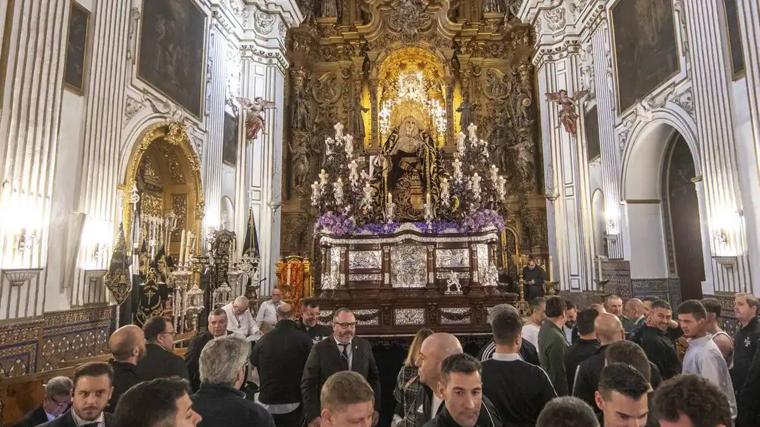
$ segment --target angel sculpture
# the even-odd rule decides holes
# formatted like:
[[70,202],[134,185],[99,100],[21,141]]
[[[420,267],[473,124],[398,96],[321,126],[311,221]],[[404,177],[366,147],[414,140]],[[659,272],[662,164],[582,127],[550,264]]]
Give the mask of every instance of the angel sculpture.
[[246,134],[246,141],[253,141],[258,135],[259,131],[264,130],[265,122],[263,115],[264,109],[274,108],[275,106],[274,102],[268,101],[260,97],[255,97],[253,102],[246,98],[238,97],[237,100],[240,104],[243,110],[246,111],[247,115],[245,122]]
[[563,89],[556,92],[550,93],[546,93],[547,100],[559,104],[560,108],[559,118],[565,129],[569,133],[575,135],[577,134],[577,125],[578,115],[576,109],[576,102],[585,96],[588,92],[587,90],[576,91],[572,97],[568,96],[567,91]]

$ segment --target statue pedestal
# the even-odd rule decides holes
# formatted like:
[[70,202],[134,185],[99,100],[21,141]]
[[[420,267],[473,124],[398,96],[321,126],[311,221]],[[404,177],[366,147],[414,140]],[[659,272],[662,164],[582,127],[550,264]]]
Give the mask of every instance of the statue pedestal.
[[403,225],[396,233],[381,236],[359,235],[343,238],[324,235],[320,239],[323,262],[321,287],[316,293],[319,297],[324,321],[329,322],[333,311],[338,307],[345,306],[354,309],[361,334],[382,335],[412,334],[424,326],[453,332],[482,333],[491,331],[487,322],[487,309],[501,303],[516,301],[518,295],[501,291],[487,272],[496,261],[496,245],[498,237],[496,230],[470,234],[454,233],[427,234],[419,232],[412,226]]

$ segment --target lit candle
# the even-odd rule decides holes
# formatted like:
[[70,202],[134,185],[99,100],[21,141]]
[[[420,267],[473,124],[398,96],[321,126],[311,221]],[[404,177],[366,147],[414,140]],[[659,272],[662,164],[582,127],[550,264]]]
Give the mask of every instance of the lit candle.
[[181,230],[181,240],[180,245],[179,256],[178,254],[179,259],[178,261],[179,265],[183,265],[184,263],[183,257],[184,253],[185,241],[186,239],[185,230]]
[[285,284],[288,285],[291,283],[291,264],[286,264],[286,280]]
[[389,205],[392,204],[392,194],[389,192],[388,191],[387,198],[387,202]]
[[431,196],[430,192],[427,192],[426,197],[426,204],[429,206],[431,206]]

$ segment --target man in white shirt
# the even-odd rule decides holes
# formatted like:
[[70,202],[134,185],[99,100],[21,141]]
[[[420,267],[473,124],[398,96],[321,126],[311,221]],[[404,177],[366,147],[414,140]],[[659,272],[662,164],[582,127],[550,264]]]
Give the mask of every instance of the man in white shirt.
[[[275,287],[271,292],[271,299],[262,303],[256,316],[256,325],[259,330],[271,329],[277,322],[277,318],[276,311],[278,307],[282,302],[282,291]],[[263,325],[265,323],[268,325]]]
[[531,309],[532,311],[530,316],[524,325],[523,325],[521,334],[523,339],[530,342],[538,349],[538,335],[542,322],[545,318],[545,298],[541,297],[537,297],[530,301]]
[[705,323],[706,311],[703,305],[697,300],[686,300],[677,309],[679,324],[689,342],[689,345],[683,360],[683,373],[699,375],[718,387],[727,397],[733,420],[737,415],[737,406],[730,374],[726,362],[720,350],[713,340],[711,335],[707,333]]
[[239,296],[232,302],[222,307],[227,314],[227,331],[241,336],[250,341],[254,340],[258,338],[258,330],[257,325],[249,309],[249,300],[244,296]]

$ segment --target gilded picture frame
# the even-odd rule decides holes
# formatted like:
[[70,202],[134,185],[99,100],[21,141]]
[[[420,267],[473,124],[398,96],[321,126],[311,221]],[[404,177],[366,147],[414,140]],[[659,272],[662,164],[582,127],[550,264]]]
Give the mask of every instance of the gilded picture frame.
[[623,113],[680,72],[680,63],[673,0],[618,0],[610,7],[611,25],[616,73],[617,99],[618,113]]
[[143,0],[142,15],[137,63],[137,77],[142,81],[183,108],[199,120],[203,114],[204,102],[206,40],[207,28],[207,16],[194,0]]
[[84,94],[88,75],[89,61],[89,48],[91,12],[83,6],[75,1],[71,2],[66,41],[63,81],[64,87],[80,95]]

